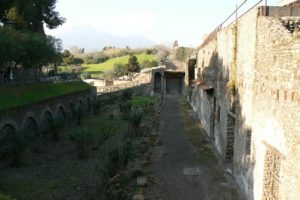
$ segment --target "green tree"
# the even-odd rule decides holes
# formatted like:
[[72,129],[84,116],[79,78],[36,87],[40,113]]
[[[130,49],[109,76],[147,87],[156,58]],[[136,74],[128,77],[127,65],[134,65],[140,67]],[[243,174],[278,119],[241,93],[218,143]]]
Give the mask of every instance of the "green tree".
[[72,64],[73,64],[74,57],[70,52],[69,50],[64,50],[64,52],[62,54],[62,63],[64,66],[68,66]]
[[114,77],[118,77],[122,76],[126,74],[126,72],[124,64],[119,63],[115,63],[113,69],[113,71]]
[[145,60],[143,61],[141,66],[143,67],[141,68],[149,68],[156,67],[160,64],[155,60]]
[[72,64],[76,65],[80,65],[84,63],[83,59],[79,58],[74,58],[72,62]]
[[140,68],[140,67],[137,57],[133,55],[132,54],[129,58],[128,63],[124,66],[126,66],[126,72],[127,74],[133,72],[139,72]]
[[1,52],[0,60],[0,64],[12,61],[15,61],[24,71],[30,68],[40,69],[44,65],[51,63],[56,63],[60,61],[61,42],[60,40],[50,36],[46,36],[44,32],[44,25],[51,29],[55,28],[64,22],[64,18],[60,17],[58,12],[55,11],[56,0],[29,0],[25,1],[21,0],[0,0],[0,54]]
[[21,0],[1,0],[0,5],[0,21],[5,25],[12,21],[13,21],[18,29],[25,29],[44,34],[44,25],[48,27],[49,29],[53,29],[64,23],[65,19],[59,15],[59,14],[55,9],[55,5],[58,0],[25,0],[27,1]]

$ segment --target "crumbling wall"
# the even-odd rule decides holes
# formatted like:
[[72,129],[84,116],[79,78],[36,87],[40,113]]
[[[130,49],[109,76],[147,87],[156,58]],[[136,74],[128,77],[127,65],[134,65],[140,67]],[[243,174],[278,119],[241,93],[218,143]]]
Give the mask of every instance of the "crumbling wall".
[[[298,30],[291,32],[286,25],[288,20],[290,25],[294,21],[298,21],[298,18],[276,18],[258,17],[257,50],[255,72],[253,86],[254,98],[253,135],[256,152],[257,157],[263,155],[267,155],[268,150],[267,146],[271,146],[283,155],[280,162],[279,199],[297,199],[300,195],[300,176],[299,178],[300,162],[299,156],[300,150],[299,146],[300,138],[300,125],[299,121],[300,117],[300,70],[299,66],[300,62],[300,36]],[[265,189],[264,182],[260,181],[254,182],[255,196],[257,198],[264,195],[263,190]],[[260,157],[256,162],[254,177],[264,174],[264,161]]]
[[[300,18],[292,16],[279,17],[285,8],[272,8],[272,12],[276,12],[278,16],[263,16],[261,7],[252,10],[233,23],[219,31],[216,37],[198,51],[196,77],[201,83],[194,85],[191,102],[204,128],[212,138],[215,145],[227,166],[231,168],[238,184],[245,194],[247,199],[269,199],[271,195],[275,199],[297,199],[300,195],[300,179],[299,175],[300,165],[300,87],[300,36],[299,32],[300,26]],[[202,85],[211,85],[215,91],[210,95],[203,89]],[[232,153],[232,143],[234,151]]]

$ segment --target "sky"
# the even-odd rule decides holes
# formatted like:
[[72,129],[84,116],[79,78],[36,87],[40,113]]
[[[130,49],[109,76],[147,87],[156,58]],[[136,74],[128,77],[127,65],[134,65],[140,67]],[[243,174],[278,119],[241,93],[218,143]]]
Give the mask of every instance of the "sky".
[[[62,37],[66,32],[71,31],[76,28],[83,29],[87,29],[91,28],[101,32],[122,36],[138,35],[148,39],[158,44],[170,44],[177,39],[180,46],[196,47],[200,45],[204,35],[210,32],[226,18],[235,8],[237,4],[241,4],[244,0],[152,0],[57,0],[56,10],[66,19],[66,23],[54,30],[46,30],[46,33],[58,37]],[[248,0],[243,9],[249,8],[259,0]],[[269,0],[268,2],[272,4],[278,2],[278,0]],[[82,41],[82,38],[77,39]]]

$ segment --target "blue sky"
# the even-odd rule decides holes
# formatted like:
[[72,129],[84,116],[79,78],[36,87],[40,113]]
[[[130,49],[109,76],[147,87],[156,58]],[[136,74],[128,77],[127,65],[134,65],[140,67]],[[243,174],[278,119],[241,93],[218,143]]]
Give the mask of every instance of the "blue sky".
[[[121,36],[140,35],[157,43],[166,43],[178,40],[180,45],[196,47],[200,45],[204,34],[209,33],[225,18],[235,9],[236,4],[240,4],[244,0],[228,0],[224,1],[216,0],[58,0],[56,10],[67,19],[65,24],[55,30],[47,31],[47,33],[55,36],[60,37],[66,32],[76,27],[88,28],[95,28],[97,31],[110,33]],[[249,7],[254,4],[258,0],[249,0],[244,7]],[[268,0],[271,4],[279,0]]]

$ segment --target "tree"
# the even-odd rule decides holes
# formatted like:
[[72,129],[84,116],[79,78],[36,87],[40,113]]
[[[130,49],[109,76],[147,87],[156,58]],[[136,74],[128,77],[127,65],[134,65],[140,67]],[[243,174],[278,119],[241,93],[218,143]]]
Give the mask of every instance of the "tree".
[[142,63],[142,68],[150,68],[159,66],[159,63],[155,60],[144,60]]
[[62,54],[62,63],[64,66],[68,66],[72,64],[73,63],[74,57],[70,52],[69,50],[64,50],[64,52]]
[[21,0],[1,0],[0,5],[0,21],[5,25],[11,22],[15,23],[17,29],[24,29],[44,34],[44,25],[51,29],[57,28],[58,26],[63,24],[65,20],[63,17],[59,16],[59,13],[55,9],[55,5],[57,0],[25,0],[27,1]]
[[126,73],[124,64],[119,63],[115,63],[113,69],[113,76],[115,77],[119,77],[125,75]]
[[140,66],[136,56],[132,55],[129,58],[128,63],[126,65],[126,72],[127,74],[131,72],[139,72],[140,68]]
[[84,63],[83,59],[79,58],[74,58],[72,62],[72,64],[76,65],[80,65]]
[[61,40],[44,34],[44,25],[51,29],[55,28],[64,22],[64,18],[60,17],[58,12],[55,11],[56,0],[0,0],[0,65],[7,62],[14,61],[18,64],[17,65],[22,67],[23,72],[30,68],[39,69],[44,65],[51,63],[56,63],[60,61]]

